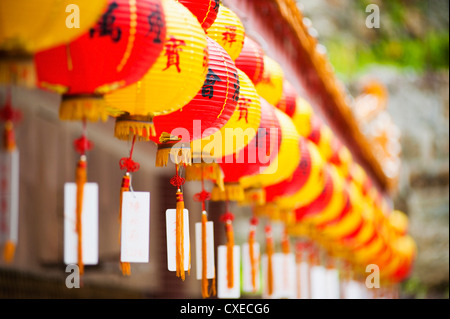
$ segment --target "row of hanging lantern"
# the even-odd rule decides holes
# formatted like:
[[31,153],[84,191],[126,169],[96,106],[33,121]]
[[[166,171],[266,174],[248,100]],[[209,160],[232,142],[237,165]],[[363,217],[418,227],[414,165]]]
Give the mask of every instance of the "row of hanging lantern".
[[[77,263],[83,271],[83,233],[82,222],[84,186],[87,182],[87,165],[86,154],[93,146],[86,136],[86,122],[115,118],[115,135],[118,139],[132,142],[130,154],[120,161],[120,168],[125,171],[120,189],[121,203],[120,209],[121,231],[125,230],[122,217],[128,192],[132,191],[131,175],[139,170],[139,165],[132,158],[135,141],[151,142],[158,147],[155,166],[166,166],[172,161],[175,165],[175,175],[170,182],[176,189],[176,209],[167,211],[168,233],[170,220],[174,225],[173,247],[168,247],[168,255],[173,253],[173,260],[168,256],[169,269],[183,279],[191,267],[187,211],[184,206],[183,187],[186,181],[202,181],[202,191],[194,197],[202,203],[200,260],[203,298],[215,293],[215,283],[208,289],[208,279],[215,279],[214,256],[210,254],[211,236],[205,202],[210,200],[226,202],[227,211],[222,217],[226,230],[227,244],[219,249],[219,259],[223,252],[225,263],[219,262],[218,285],[219,297],[239,296],[239,268],[235,268],[239,251],[234,239],[232,213],[228,202],[236,202],[251,207],[252,215],[246,248],[251,272],[251,291],[256,291],[260,265],[255,233],[259,218],[266,218],[265,293],[269,298],[274,292],[274,265],[276,256],[271,221],[283,221],[285,228],[282,243],[282,254],[292,257],[289,236],[312,239],[323,246],[330,255],[345,259],[356,270],[371,262],[382,266],[383,279],[400,282],[410,272],[415,252],[414,242],[407,234],[404,215],[390,209],[385,200],[361,167],[352,158],[350,151],[339,141],[286,79],[280,65],[264,53],[260,46],[246,35],[244,27],[237,15],[218,1],[206,0],[104,0],[83,9],[91,19],[83,18],[83,28],[55,31],[50,27],[38,37],[30,28],[6,28],[0,32],[0,79],[9,83],[18,78],[16,57],[33,56],[38,87],[61,94],[60,119],[84,122],[83,135],[74,142],[80,158],[76,168],[76,199]],[[1,4],[3,15],[9,19],[17,14],[19,2]],[[123,275],[131,275],[130,263],[137,260],[121,256],[120,264]],[[54,10],[59,10],[52,1],[48,0],[42,17],[43,21]],[[212,181],[214,185],[211,195],[204,187],[204,181]],[[33,6],[22,5],[32,12]],[[59,21],[48,20],[51,26]],[[5,25],[17,25],[10,20]]]

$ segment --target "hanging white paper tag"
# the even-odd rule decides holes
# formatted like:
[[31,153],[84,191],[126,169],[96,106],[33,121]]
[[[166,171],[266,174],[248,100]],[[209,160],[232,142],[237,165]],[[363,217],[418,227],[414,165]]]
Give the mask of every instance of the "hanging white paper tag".
[[310,285],[309,270],[309,266],[307,262],[301,262],[297,264],[297,275],[296,279],[297,283],[297,290],[298,294],[297,295],[298,299],[309,299],[310,297]]
[[[168,209],[166,212],[166,227],[167,247],[167,251],[168,271],[176,271],[176,209]],[[190,246],[189,223],[189,213],[187,209],[184,209],[183,213],[184,229],[184,270],[188,271],[190,267]]]
[[326,294],[326,269],[322,266],[313,266],[310,273],[311,279],[310,277],[311,283],[311,298],[314,299],[324,299],[327,297]]
[[283,253],[278,253],[274,255],[279,268],[279,298],[286,298],[291,299],[295,298],[296,293],[295,290],[296,275],[295,268],[295,255],[292,253],[285,254]]
[[253,247],[254,253],[253,257],[255,261],[255,282],[256,286],[254,290],[252,276],[252,269],[250,259],[249,243],[244,243],[242,247],[242,271],[243,281],[242,279],[243,285],[243,292],[252,293],[259,291],[261,287],[260,282],[260,248],[259,243],[255,242]]
[[[207,275],[207,279],[211,279],[215,277],[214,252],[214,232],[213,223],[214,222],[210,221],[206,223],[206,241],[207,245],[206,250],[206,257],[207,266],[206,264]],[[200,280],[202,279],[202,272],[203,268],[202,259],[202,223],[195,223],[196,237],[196,247],[197,279]]]
[[150,219],[150,192],[123,192],[122,203],[121,237],[121,262],[140,263],[145,263],[149,262],[149,241]]
[[227,266],[227,246],[223,245],[218,246],[218,287],[217,294],[218,298],[240,298],[240,246],[236,245],[233,248],[233,287],[228,289]]
[[[98,183],[86,183],[84,187],[82,217],[82,241],[83,263],[87,265],[96,265],[98,262]],[[66,183],[64,187],[64,261],[66,265],[71,264],[76,264],[78,261],[78,235],[76,231],[76,195],[77,187],[75,183]]]
[[327,298],[330,299],[340,299],[340,290],[339,273],[337,269],[327,269],[326,272],[326,288]]
[[17,149],[12,152],[2,151],[0,153],[0,244],[10,241],[17,244],[18,238],[19,203],[19,152]]

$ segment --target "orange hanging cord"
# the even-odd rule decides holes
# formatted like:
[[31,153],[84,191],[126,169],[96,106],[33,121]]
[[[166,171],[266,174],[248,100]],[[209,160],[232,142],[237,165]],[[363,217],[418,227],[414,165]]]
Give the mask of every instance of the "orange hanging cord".
[[87,181],[87,163],[86,152],[92,149],[93,145],[86,137],[86,122],[84,119],[83,124],[83,132],[82,136],[74,141],[74,147],[76,151],[80,154],[80,158],[77,164],[75,175],[76,191],[76,231],[78,236],[77,251],[78,264],[80,275],[84,274],[83,249],[83,241],[82,220],[84,191],[84,187]]
[[233,267],[234,261],[233,257],[234,241],[234,235],[232,222],[234,219],[234,215],[228,211],[228,200],[227,203],[227,212],[221,216],[221,221],[225,223],[225,226],[227,241],[227,287],[230,289],[234,287],[234,274]]
[[[127,158],[122,158],[119,163],[121,170],[127,170],[122,178],[120,193],[120,197],[119,220],[120,226],[122,222],[122,209],[123,193],[129,191],[131,188],[131,173],[137,172],[140,168],[140,164],[132,160],[132,157],[136,140],[136,134],[133,138],[132,144],[130,152],[130,156]],[[131,267],[129,262],[120,262],[120,268],[124,276],[131,276]],[[119,231],[119,244],[121,239],[121,225]]]
[[[176,276],[181,278],[184,282],[185,278],[184,251],[184,199],[182,189],[182,184],[183,186],[186,180],[179,175],[179,164],[176,164],[176,174],[170,181],[171,184],[177,188],[176,197]],[[190,262],[190,249],[189,251],[189,264]],[[188,270],[190,273],[190,264]]]
[[[20,121],[22,117],[22,112],[19,110],[13,109],[12,104],[12,100],[11,87],[8,87],[5,105],[0,111],[0,121],[5,123],[3,133],[3,147],[4,151],[9,152],[14,152],[16,148],[15,134],[14,129],[14,123]],[[6,263],[10,263],[13,261],[15,253],[16,243],[12,238],[8,238],[4,246],[3,252],[3,256]]]
[[201,219],[202,231],[202,280],[201,289],[202,297],[205,298],[216,295],[215,284],[215,276],[213,277],[213,281],[211,286],[211,290],[208,289],[207,266],[207,242],[208,242],[206,226],[208,221],[206,207],[206,201],[210,200],[211,194],[205,190],[204,185],[204,174],[203,172],[204,168],[202,168],[202,179],[201,177],[202,191],[194,195],[195,200],[202,203],[202,215]]
[[267,225],[265,229],[266,235],[266,242],[267,264],[267,292],[270,297],[273,293],[273,288],[274,284],[273,277],[273,264],[274,244],[272,234],[272,229],[270,225]]
[[251,276],[252,282],[253,292],[256,292],[257,288],[256,283],[256,279],[257,269],[258,263],[257,256],[255,256],[255,252],[254,247],[256,235],[256,229],[258,222],[257,216],[253,216],[250,221],[250,228],[248,240],[249,248],[249,257],[251,268]]

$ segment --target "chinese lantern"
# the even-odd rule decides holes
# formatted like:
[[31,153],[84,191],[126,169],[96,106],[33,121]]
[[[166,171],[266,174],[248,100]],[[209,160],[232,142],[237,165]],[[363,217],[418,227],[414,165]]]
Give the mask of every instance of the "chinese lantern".
[[266,99],[269,103],[273,105],[277,105],[281,98],[283,93],[283,89],[284,73],[280,65],[274,60],[266,55],[264,57],[264,70],[262,79],[256,86],[259,95]]
[[37,53],[35,58],[38,81],[40,87],[64,94],[60,108],[60,118],[64,120],[86,120],[95,121],[100,118],[106,121],[107,115],[103,98],[104,94],[138,81],[153,64],[162,50],[165,36],[165,19],[160,0],[139,0],[135,1],[117,0],[110,0],[101,18],[91,27],[89,31],[70,43]]
[[261,81],[263,77],[264,67],[264,52],[260,45],[250,38],[247,35],[244,40],[244,44],[240,54],[235,62],[237,67],[243,71],[252,81],[255,86]]
[[300,135],[304,137],[308,137],[312,130],[312,119],[314,115],[314,112],[310,104],[302,97],[298,96],[296,99],[296,107],[292,118]]
[[322,122],[322,120],[315,115],[312,119],[312,129],[308,137],[308,138],[317,145],[321,154],[325,161],[329,161],[332,155],[332,144],[333,134],[330,128]]
[[[230,119],[234,113],[237,107],[240,89],[239,72],[236,68],[233,62],[224,49],[215,41],[207,36],[209,61],[208,64],[208,72],[202,88],[198,92],[196,96],[179,110],[166,114],[155,116],[154,121],[156,135],[150,139],[158,145],[158,150],[156,162],[156,166],[166,166],[169,159],[169,153],[178,154],[178,146],[187,145],[188,149],[185,154],[190,157],[191,153],[189,148],[190,142],[212,134],[221,129]],[[191,164],[190,158],[184,160],[184,164]]]
[[181,3],[189,9],[197,18],[203,29],[207,31],[216,19],[219,11],[220,5],[220,0],[174,0]]
[[275,112],[281,128],[281,139],[279,152],[275,158],[267,168],[262,172],[256,175],[250,176],[245,176],[241,179],[241,183],[244,188],[253,188],[260,189],[280,182],[290,177],[299,164],[301,155],[299,145],[299,136],[291,119],[286,114],[275,108]]
[[194,140],[191,144],[193,160],[193,165],[186,167],[186,176],[188,180],[200,180],[202,176],[207,179],[212,179],[222,187],[223,181],[223,175],[217,163],[223,162],[223,159],[239,152],[247,146],[256,135],[261,119],[261,104],[260,99],[253,84],[245,73],[238,69],[240,87],[238,104],[233,114],[227,123],[219,130],[213,134],[198,140]]
[[302,161],[309,162],[309,166],[305,166],[307,170],[304,183],[302,182],[298,182],[302,185],[295,194],[282,196],[278,199],[277,204],[281,209],[289,210],[298,208],[301,206],[305,206],[309,204],[321,194],[325,186],[326,178],[327,174],[325,172],[325,164],[315,144],[308,140],[309,141],[305,141],[305,145],[302,149]]
[[261,98],[261,121],[257,134],[247,146],[239,152],[224,157],[219,165],[224,175],[223,181],[225,186],[223,190],[216,185],[213,190],[211,199],[214,201],[223,201],[227,200],[242,202],[244,199],[244,192],[240,184],[240,179],[246,176],[251,176],[261,172],[273,161],[279,150],[281,138],[281,128],[277,120],[274,107]]
[[138,82],[106,95],[105,99],[112,115],[116,116],[115,136],[120,139],[126,140],[136,134],[140,140],[149,140],[151,136],[156,134],[154,130],[153,117],[181,109],[185,105],[194,98],[202,87],[208,70],[208,51],[206,37],[197,20],[189,10],[179,3],[172,0],[163,0],[163,6],[165,15],[167,31],[163,50],[152,67]]
[[82,0],[74,2],[69,0],[58,1],[54,0],[33,1],[27,0],[19,0],[17,1],[1,1],[0,6],[0,83],[13,83],[33,88],[35,84],[35,71],[32,57],[36,52],[69,42],[85,33],[97,21],[107,4],[107,0],[92,1]]
[[352,155],[346,146],[341,143],[337,138],[333,138],[331,144],[331,149],[332,153],[330,159],[329,158],[330,163],[334,164],[343,178],[348,178],[350,171],[352,163]]
[[298,95],[291,83],[288,80],[284,79],[283,84],[283,89],[281,97],[279,101],[276,106],[279,109],[285,113],[290,117],[292,118],[296,111],[297,107],[297,101]]
[[207,31],[207,35],[218,42],[229,54],[233,61],[234,61],[238,58],[240,54],[244,44],[245,32],[244,26],[239,18],[233,11],[226,7],[221,4],[216,19]]

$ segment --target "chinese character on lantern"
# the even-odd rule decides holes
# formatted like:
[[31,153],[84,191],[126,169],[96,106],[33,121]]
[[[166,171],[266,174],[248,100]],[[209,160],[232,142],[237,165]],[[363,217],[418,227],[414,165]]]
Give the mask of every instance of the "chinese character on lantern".
[[100,37],[106,36],[110,36],[113,42],[117,42],[120,41],[121,35],[121,29],[118,27],[114,28],[113,25],[115,21],[116,17],[114,16],[113,11],[118,8],[118,4],[116,2],[112,2],[108,7],[107,11],[103,15],[99,22],[98,22],[96,27],[90,29],[90,38],[94,37],[95,33],[98,32]]
[[220,1],[221,0],[213,0],[215,1],[215,5],[213,9],[214,10],[217,12],[219,11]]
[[240,119],[245,119],[246,123],[248,123],[248,108],[252,101],[251,99],[245,98],[240,98],[238,104],[239,117],[238,121],[242,120]]
[[240,88],[240,83],[238,75],[235,72],[234,76],[236,79],[236,83],[234,83],[234,87],[235,91],[233,96],[233,100],[236,102],[240,101],[239,100]]
[[236,40],[237,33],[236,35],[237,27],[235,26],[227,26],[225,27],[227,31],[226,31],[222,33],[223,37],[223,41],[227,42],[231,48],[232,44],[237,41]]
[[204,84],[202,88],[202,96],[204,97],[208,97],[210,100],[214,95],[214,86],[216,82],[221,82],[221,80],[219,76],[217,76],[209,67],[207,76]]
[[165,54],[167,57],[167,65],[165,69],[163,69],[163,71],[174,65],[175,65],[179,74],[181,72],[180,65],[180,58],[179,53],[183,51],[182,46],[186,46],[186,45],[185,41],[176,39],[174,36],[170,36],[170,39],[167,40],[165,44]]
[[161,34],[164,27],[164,23],[162,18],[162,14],[160,6],[156,3],[156,9],[151,11],[153,12],[148,16],[148,22],[150,27],[148,32],[147,37],[149,34],[154,32],[156,36],[155,37],[153,41],[155,43],[162,43]]

